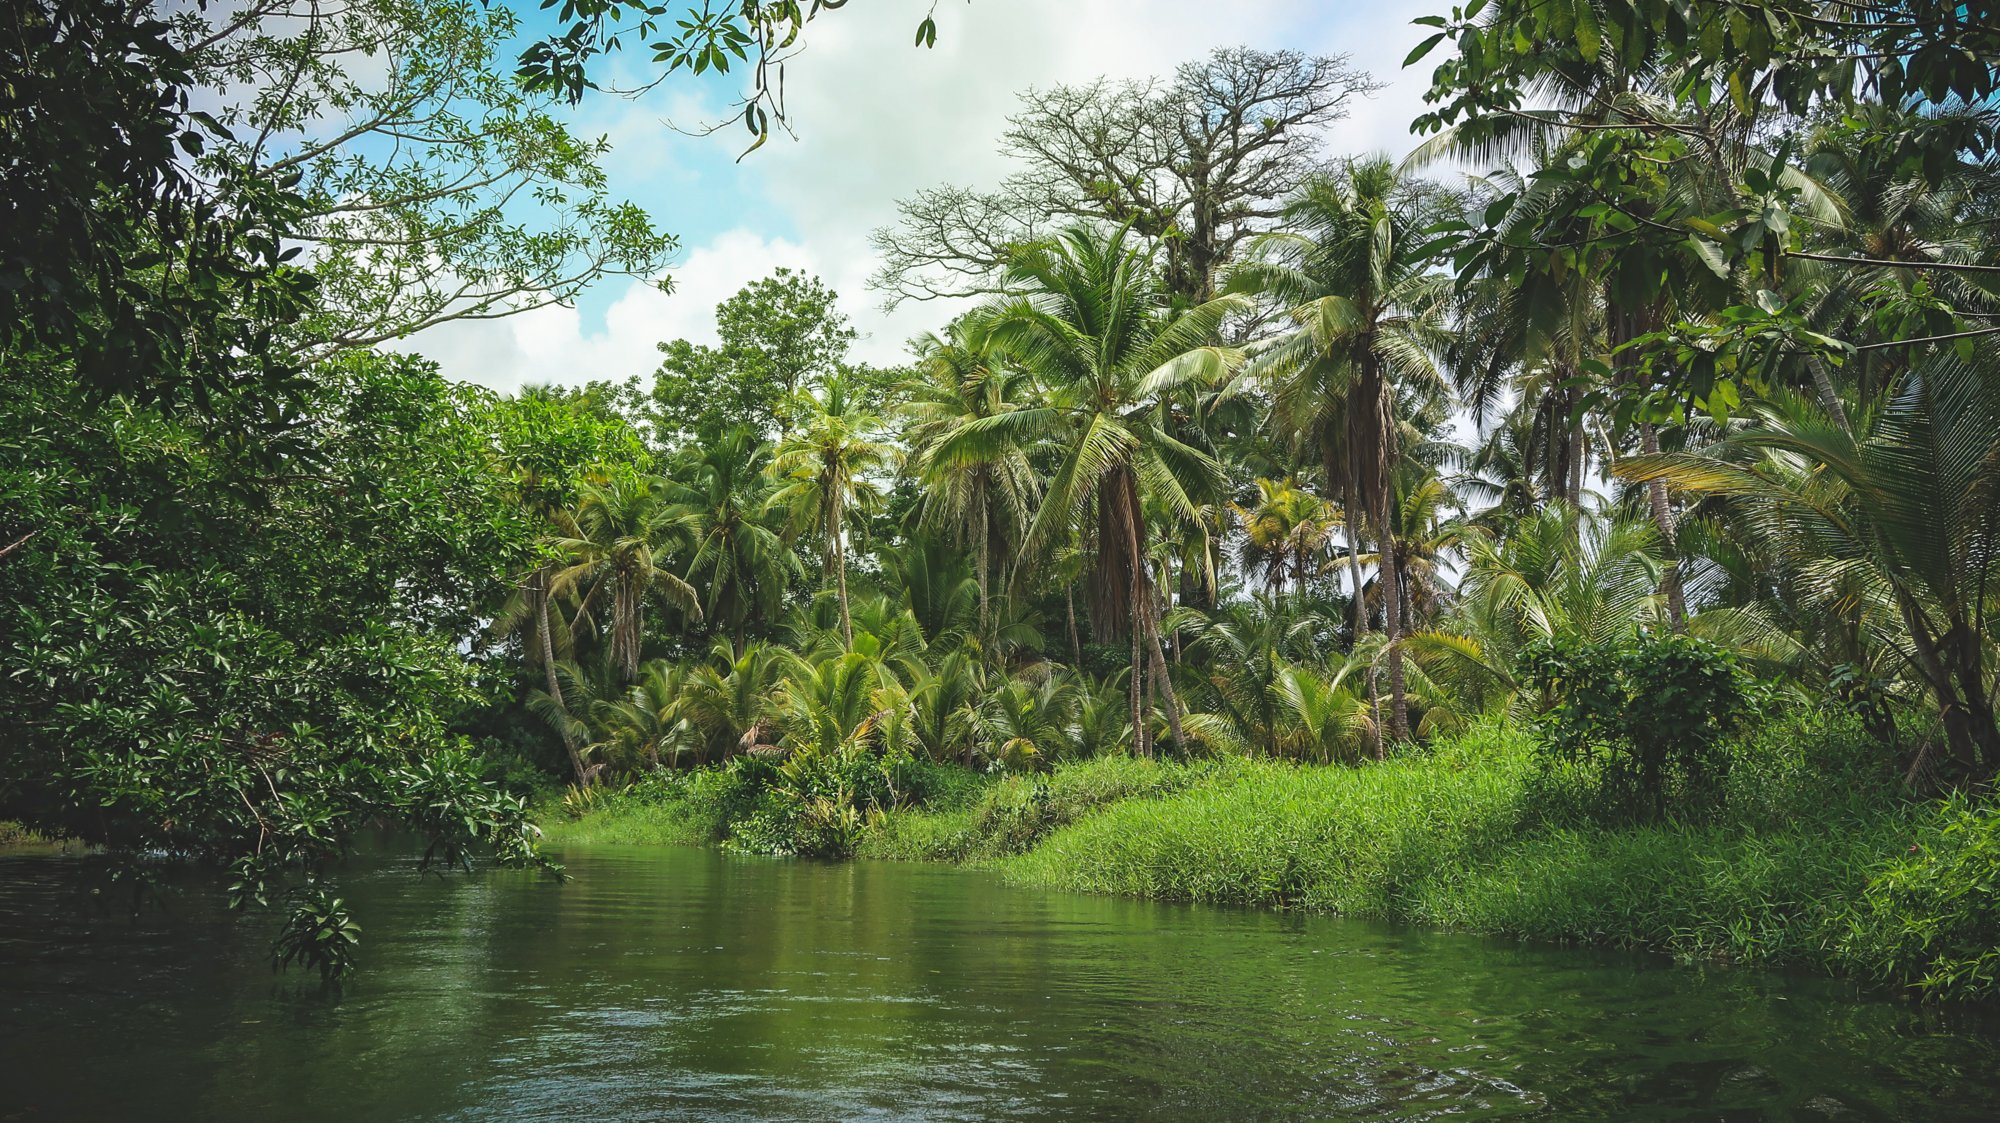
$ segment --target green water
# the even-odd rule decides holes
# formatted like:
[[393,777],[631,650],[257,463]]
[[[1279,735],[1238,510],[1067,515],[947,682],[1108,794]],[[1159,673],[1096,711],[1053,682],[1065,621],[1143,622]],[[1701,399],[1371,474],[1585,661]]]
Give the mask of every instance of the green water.
[[1642,959],[1543,949],[1322,919],[1051,894],[1010,888],[988,875],[943,868],[770,862],[670,849],[568,851],[569,885],[509,872],[422,881],[402,862],[349,871],[344,883],[366,929],[365,974],[337,998],[267,968],[270,917],[224,916],[193,894],[138,920],[106,916],[77,859],[0,857],[0,1120],[460,1120],[1767,1119],[1943,1121],[2000,1118],[2000,1037],[1989,1014],[1859,998],[1842,984],[1746,971],[1695,971]]

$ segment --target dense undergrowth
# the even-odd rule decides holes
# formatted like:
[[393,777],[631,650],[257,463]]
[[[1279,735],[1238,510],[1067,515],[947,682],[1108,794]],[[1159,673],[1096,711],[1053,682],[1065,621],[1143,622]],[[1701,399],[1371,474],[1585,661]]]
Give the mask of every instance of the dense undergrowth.
[[[779,766],[758,762],[659,777],[592,799],[579,817],[552,816],[551,841],[559,843],[713,843],[758,852],[994,864],[1018,884],[1186,901],[1298,909],[1409,922],[1510,937],[1649,949],[1691,960],[1827,969],[1951,998],[1992,995],[2000,965],[2000,908],[1992,892],[2000,861],[2000,816],[1983,803],[1910,799],[1876,747],[1846,719],[1812,714],[1766,725],[1732,750],[1732,764],[1713,806],[1651,823],[1610,817],[1578,775],[1546,768],[1527,734],[1488,725],[1433,747],[1362,767],[1304,766],[1242,757],[1168,763],[1113,756],[1069,763],[1046,773],[990,777],[939,764],[864,762],[790,789]],[[846,815],[828,811],[833,798],[846,796]]]

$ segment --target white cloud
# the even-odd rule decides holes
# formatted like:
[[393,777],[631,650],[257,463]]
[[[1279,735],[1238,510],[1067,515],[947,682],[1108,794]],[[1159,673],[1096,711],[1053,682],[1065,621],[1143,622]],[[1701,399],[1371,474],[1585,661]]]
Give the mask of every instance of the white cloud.
[[716,343],[713,308],[748,283],[782,266],[819,275],[842,294],[843,310],[868,334],[855,345],[855,358],[889,364],[903,358],[903,340],[930,325],[929,312],[884,318],[872,308],[865,292],[867,261],[828,259],[814,248],[740,229],[723,233],[688,255],[671,273],[674,291],[665,294],[649,283],[632,280],[604,312],[602,325],[587,326],[584,317],[574,308],[546,307],[498,320],[452,322],[418,334],[403,346],[438,360],[448,376],[511,392],[526,384],[551,383],[574,385],[595,380],[620,380],[651,371],[658,364],[657,343],[678,338],[709,344]]
[[[737,133],[699,140],[669,132],[662,119],[699,117],[700,102],[684,88],[656,101],[618,102],[616,111],[596,107],[577,123],[587,134],[607,133],[626,155],[614,157],[612,170],[643,181],[612,186],[652,209],[662,226],[685,231],[696,214],[728,213],[727,231],[696,240],[673,274],[677,291],[670,297],[633,283],[598,316],[551,308],[505,320],[447,325],[409,341],[457,376],[506,390],[537,380],[571,383],[643,373],[655,366],[655,343],[669,338],[712,339],[711,308],[743,284],[781,265],[816,273],[841,293],[846,311],[865,335],[854,355],[871,362],[897,362],[910,335],[937,326],[956,310],[939,304],[907,304],[888,315],[865,285],[875,266],[868,233],[894,219],[896,200],[936,182],[989,184],[1008,170],[995,145],[1019,90],[1033,85],[1158,75],[1225,43],[1344,54],[1389,85],[1332,128],[1331,151],[1403,153],[1411,146],[1407,124],[1421,109],[1429,68],[1400,72],[1401,60],[1422,33],[1409,20],[1435,9],[1434,0],[1394,0],[1364,8],[1280,0],[1234,0],[1223,13],[1209,0],[982,0],[939,7],[940,34],[935,50],[912,49],[909,36],[932,0],[884,0],[827,14],[812,25],[808,49],[788,66],[787,93],[800,139],[778,137],[738,168],[727,164]],[[718,146],[723,157],[689,158],[689,145]],[[763,198],[729,199],[750,183]]]

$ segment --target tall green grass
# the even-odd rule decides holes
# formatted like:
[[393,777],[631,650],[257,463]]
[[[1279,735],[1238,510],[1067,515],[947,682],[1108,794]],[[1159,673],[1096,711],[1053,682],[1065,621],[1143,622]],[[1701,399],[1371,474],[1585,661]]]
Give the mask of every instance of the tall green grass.
[[[1736,747],[1720,804],[1683,820],[1635,824],[1608,817],[1583,776],[1544,768],[1526,732],[1489,725],[1429,749],[1358,767],[1319,767],[1243,758],[1178,764],[1111,756],[1065,765],[1048,774],[987,777],[947,770],[924,778],[917,803],[869,817],[857,856],[996,865],[1017,884],[1185,901],[1297,909],[1394,920],[1509,937],[1657,950],[1685,959],[1835,970],[1954,997],[2000,993],[2000,813],[1971,800],[1923,801],[1903,793],[1887,756],[1843,718],[1803,713],[1765,726]],[[701,843],[721,841],[758,806],[759,793],[740,775],[716,770],[649,780],[550,830],[554,843]]]

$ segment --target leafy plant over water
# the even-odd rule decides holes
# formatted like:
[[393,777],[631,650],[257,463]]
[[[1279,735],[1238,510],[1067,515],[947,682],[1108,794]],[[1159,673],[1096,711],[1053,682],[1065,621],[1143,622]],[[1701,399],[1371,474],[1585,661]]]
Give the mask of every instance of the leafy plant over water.
[[337,983],[351,970],[360,937],[360,927],[353,919],[345,901],[317,884],[309,883],[294,890],[291,895],[292,906],[285,925],[273,945],[274,966],[281,970],[295,964],[319,973],[323,983]]

